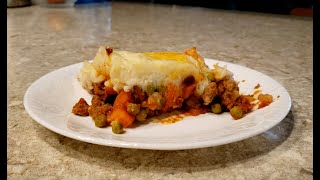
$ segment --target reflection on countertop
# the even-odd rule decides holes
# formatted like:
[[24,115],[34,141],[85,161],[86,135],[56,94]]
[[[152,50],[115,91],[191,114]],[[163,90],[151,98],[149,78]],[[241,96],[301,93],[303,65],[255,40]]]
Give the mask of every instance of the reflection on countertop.
[[[8,157],[7,161],[9,178],[28,177],[32,179],[41,176],[50,177],[59,179],[63,178],[120,179],[138,178],[147,179],[197,179],[205,179],[211,178],[224,179],[311,179],[313,174],[312,153],[312,70],[312,18],[245,12],[218,10],[195,7],[117,2],[100,5],[86,5],[74,7],[52,8],[37,5],[7,10],[8,34]],[[292,98],[292,109],[286,118],[279,124],[265,133],[242,141],[216,147],[179,151],[159,151],[113,148],[90,144],[67,138],[52,132],[33,121],[23,108],[23,97],[26,90],[34,81],[49,72],[65,66],[93,58],[99,45],[106,45],[119,49],[134,51],[181,51],[191,46],[196,46],[202,56],[235,63],[255,69],[268,75],[286,87]]]

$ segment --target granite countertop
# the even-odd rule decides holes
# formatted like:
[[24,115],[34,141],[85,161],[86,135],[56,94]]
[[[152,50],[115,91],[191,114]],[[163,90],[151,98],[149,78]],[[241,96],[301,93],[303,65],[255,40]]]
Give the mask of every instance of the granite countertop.
[[[312,153],[312,126],[312,37],[313,19],[309,18],[246,12],[229,11],[192,7],[146,4],[113,3],[113,5],[52,8],[36,5],[21,8],[7,9],[8,35],[8,147],[7,162],[9,179],[26,178],[32,179],[42,176],[52,179],[86,178],[91,179],[196,179],[312,179],[313,174]],[[55,133],[36,123],[26,112],[23,105],[23,96],[30,84],[49,72],[65,66],[93,58],[99,45],[108,45],[115,48],[133,51],[147,51],[156,50],[181,51],[191,46],[196,46],[200,53],[205,57],[232,62],[260,71],[280,82],[290,93],[292,100],[292,108],[287,117],[278,125],[266,132],[245,140],[221,146],[199,149],[176,151],[137,150],[100,146],[74,140]],[[270,138],[270,133],[277,138]]]

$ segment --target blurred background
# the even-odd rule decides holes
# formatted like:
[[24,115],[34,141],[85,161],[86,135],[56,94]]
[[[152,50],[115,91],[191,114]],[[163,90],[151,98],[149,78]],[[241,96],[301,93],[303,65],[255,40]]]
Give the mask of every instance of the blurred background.
[[[228,10],[249,11],[267,13],[283,14],[301,16],[313,16],[313,4],[312,0],[213,0],[215,1],[209,0],[112,0],[115,1],[133,2],[146,3],[165,4],[202,7]],[[112,1],[110,0],[7,0],[7,7],[21,7],[30,5],[35,4],[45,4],[52,5],[57,7],[78,5],[82,4],[99,3],[104,3]]]
[[[213,0],[215,1],[209,0],[136,0],[136,2],[154,3],[167,4],[173,4],[191,6],[195,6],[211,8],[230,10],[251,11],[267,13],[286,14],[307,15],[311,15],[312,9],[312,0]],[[129,0],[120,0],[123,1],[131,1]]]

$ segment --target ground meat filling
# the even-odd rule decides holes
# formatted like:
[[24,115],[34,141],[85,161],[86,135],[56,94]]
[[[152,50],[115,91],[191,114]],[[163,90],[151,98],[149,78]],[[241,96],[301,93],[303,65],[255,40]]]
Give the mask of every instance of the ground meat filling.
[[221,100],[221,104],[225,106],[226,108],[230,110],[236,103],[237,100],[240,95],[239,94],[239,88],[237,84],[234,80],[230,79],[226,79],[218,82],[218,96],[219,96]]
[[202,96],[203,102],[204,100],[204,105],[209,105],[213,100],[218,93],[218,91],[217,84],[215,82],[211,82],[205,87],[204,92]]
[[161,115],[161,112],[158,110],[156,110],[152,111],[154,110],[149,110],[148,113],[148,117],[152,117]]
[[88,110],[89,106],[86,101],[82,98],[80,98],[80,99],[74,106],[72,110],[72,114],[73,113],[80,116],[88,116],[89,114]]
[[107,116],[107,118],[110,116],[112,108],[112,105],[106,102],[108,99],[110,102],[110,97],[112,97],[112,95],[111,94],[107,94],[108,91],[106,91],[104,86],[103,83],[101,84],[94,84],[94,91],[96,95],[94,95],[91,101],[91,105],[88,110],[89,114],[93,119],[94,120],[100,115],[102,114]]
[[133,96],[134,102],[138,103],[142,103],[145,99],[146,101],[146,93],[144,92],[143,91],[140,87],[136,86],[133,86],[132,91],[131,89],[131,93]]
[[201,104],[197,97],[196,96],[193,96],[189,97],[189,98],[185,100],[185,104],[187,109],[196,108],[200,108]]
[[92,106],[100,106],[104,104],[106,103],[104,103],[105,99],[105,98],[100,96],[94,95],[91,101]]
[[271,95],[267,94],[260,94],[258,97],[259,102],[260,100],[259,108],[258,106],[259,109],[269,105],[269,104],[273,102],[273,97]]
[[107,118],[109,117],[112,109],[112,105],[108,104],[102,104],[104,105],[96,106],[90,106],[88,110],[90,116],[95,120],[99,115],[103,114],[107,116]]
[[103,82],[101,83],[94,83],[93,86],[93,90],[92,88],[91,93],[95,95],[102,96],[106,95],[105,91],[105,87]]
[[205,87],[204,92],[202,96],[202,98],[204,102],[203,104],[205,105],[209,105],[213,101],[216,96],[218,96],[220,100],[222,105],[226,107],[226,108],[230,110],[236,103],[238,98],[239,98],[239,89],[238,85],[234,80],[230,79],[225,79],[215,83],[217,82],[211,82]]
[[251,111],[254,106],[255,105],[251,103],[255,100],[253,97],[252,97],[248,95],[241,95],[237,100],[237,101],[235,105],[239,107],[243,112],[243,113],[247,113]]
[[112,107],[111,103],[113,103],[114,99],[114,94],[115,92],[105,88],[104,84],[102,83],[95,83],[94,85],[93,83],[93,88],[90,92],[94,95],[91,101],[91,106],[88,105],[86,101],[82,98],[81,98],[77,104],[73,107],[72,112],[73,113],[77,115],[84,116],[91,116],[94,121],[96,120],[98,116],[102,114],[106,116],[107,118],[110,117],[111,112],[113,107]]

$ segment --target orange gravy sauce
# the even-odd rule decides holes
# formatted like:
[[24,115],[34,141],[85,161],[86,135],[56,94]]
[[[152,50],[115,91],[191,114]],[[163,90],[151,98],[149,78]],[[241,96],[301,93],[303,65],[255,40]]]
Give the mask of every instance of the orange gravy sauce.
[[172,124],[182,120],[184,118],[190,116],[198,116],[198,115],[206,113],[208,111],[205,109],[200,109],[192,108],[194,109],[186,110],[177,110],[170,113],[166,113],[162,115],[151,118],[151,119],[153,123],[168,124]]
[[262,92],[261,90],[255,90],[253,94],[254,95],[256,95]]

